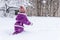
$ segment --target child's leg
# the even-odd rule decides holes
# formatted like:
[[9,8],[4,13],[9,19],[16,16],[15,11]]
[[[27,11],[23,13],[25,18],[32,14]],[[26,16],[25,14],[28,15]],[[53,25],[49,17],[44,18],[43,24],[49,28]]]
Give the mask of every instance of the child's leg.
[[25,31],[24,30],[23,26],[18,25],[21,23],[17,22],[15,24],[15,30],[14,28],[15,32],[12,34],[17,34],[23,32],[21,31]]
[[20,32],[24,31],[24,28],[20,27],[16,27],[15,25],[15,31],[18,33],[22,33]]
[[14,28],[15,32],[12,34],[17,34],[23,32],[24,30],[24,28],[16,26],[15,25],[15,30]]

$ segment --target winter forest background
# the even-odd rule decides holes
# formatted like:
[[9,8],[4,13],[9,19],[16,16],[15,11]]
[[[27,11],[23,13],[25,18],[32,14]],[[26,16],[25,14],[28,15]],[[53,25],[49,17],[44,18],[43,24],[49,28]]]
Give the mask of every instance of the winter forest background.
[[33,7],[32,3],[31,5],[32,1],[30,4],[29,0],[0,0],[0,16],[2,16],[9,17],[7,16],[12,17],[16,15],[17,15],[17,13],[19,10],[20,5],[23,5],[27,8],[29,6]]
[[[0,40],[60,40],[60,0],[0,0]],[[28,16],[27,17],[31,23],[34,23],[31,25],[24,25],[24,32],[21,33],[16,35],[12,35],[12,34],[14,31],[14,25],[16,21],[15,18],[16,20],[17,11],[18,13],[19,7],[20,5],[24,5],[25,6],[27,10],[27,14]]]
[[0,0],[0,16],[3,16],[8,17],[6,16],[12,17],[16,15],[17,15],[18,9],[19,11],[19,6],[23,4],[26,8],[27,10],[27,15],[30,16],[48,16],[53,17],[51,16],[59,17],[60,15],[60,4],[59,6],[60,2],[59,4],[60,0]]

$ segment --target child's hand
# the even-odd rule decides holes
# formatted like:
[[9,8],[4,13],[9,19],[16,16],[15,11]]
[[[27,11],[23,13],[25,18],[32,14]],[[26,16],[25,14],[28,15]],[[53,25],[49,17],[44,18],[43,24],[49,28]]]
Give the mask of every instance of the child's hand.
[[33,25],[33,23],[30,24]]

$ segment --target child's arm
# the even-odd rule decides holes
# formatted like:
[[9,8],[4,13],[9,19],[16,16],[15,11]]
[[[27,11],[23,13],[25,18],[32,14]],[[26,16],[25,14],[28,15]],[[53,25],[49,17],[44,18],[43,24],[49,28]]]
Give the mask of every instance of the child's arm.
[[26,15],[25,17],[24,24],[29,25],[31,25],[31,23],[28,19]]

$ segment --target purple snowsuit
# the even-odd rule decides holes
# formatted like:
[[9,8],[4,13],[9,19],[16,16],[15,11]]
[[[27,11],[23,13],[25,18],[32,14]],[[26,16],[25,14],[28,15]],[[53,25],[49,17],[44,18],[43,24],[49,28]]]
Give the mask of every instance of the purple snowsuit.
[[16,18],[15,29],[15,34],[20,33],[23,31],[24,31],[24,25],[22,24],[30,25],[31,24],[29,20],[27,18],[26,13],[19,13]]

